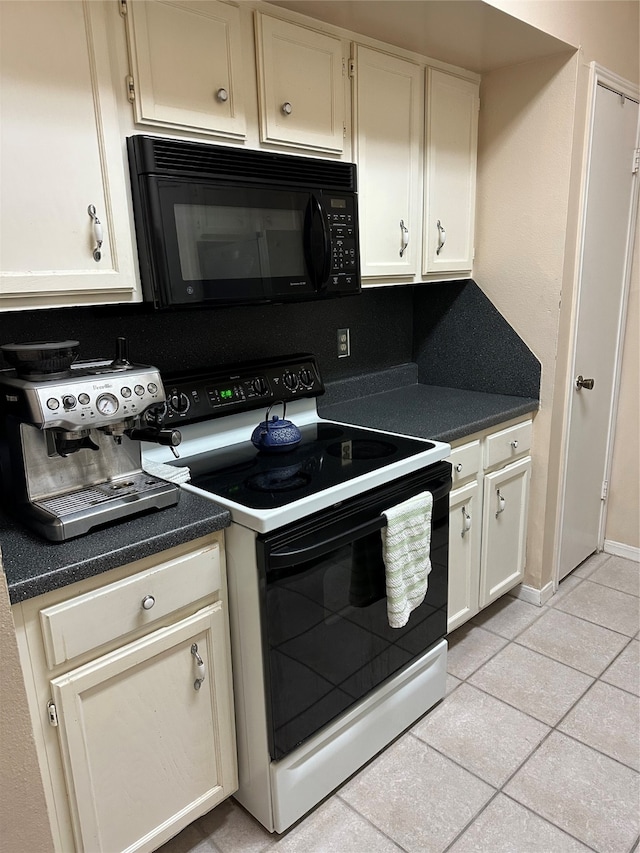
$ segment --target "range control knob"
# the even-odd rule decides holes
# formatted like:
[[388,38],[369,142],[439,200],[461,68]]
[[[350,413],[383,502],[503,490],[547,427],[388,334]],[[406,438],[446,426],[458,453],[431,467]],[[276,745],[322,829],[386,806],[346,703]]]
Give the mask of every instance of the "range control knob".
[[298,387],[298,376],[288,371],[283,375],[283,382],[285,386],[288,390],[293,391]]
[[305,388],[309,388],[313,385],[314,381],[314,377],[311,371],[307,368],[302,368],[299,372],[299,378],[300,382]]
[[267,393],[268,389],[265,379],[260,376],[255,378],[251,382],[251,387],[253,391],[257,394],[261,396],[265,395]]
[[171,393],[168,399],[169,408],[177,414],[185,414],[190,407],[190,403],[189,399],[185,393],[174,390]]

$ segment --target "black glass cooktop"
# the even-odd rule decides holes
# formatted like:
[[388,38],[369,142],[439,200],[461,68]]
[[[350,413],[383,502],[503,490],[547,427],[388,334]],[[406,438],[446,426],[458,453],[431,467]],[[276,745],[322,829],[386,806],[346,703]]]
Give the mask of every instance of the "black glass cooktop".
[[250,441],[178,461],[176,465],[187,464],[191,471],[191,483],[197,487],[245,506],[257,509],[270,509],[290,503],[367,473],[408,458],[433,447],[432,443],[411,438],[385,434],[361,428],[330,423],[318,423],[299,428],[302,435],[300,443],[291,450],[269,453],[257,450]]

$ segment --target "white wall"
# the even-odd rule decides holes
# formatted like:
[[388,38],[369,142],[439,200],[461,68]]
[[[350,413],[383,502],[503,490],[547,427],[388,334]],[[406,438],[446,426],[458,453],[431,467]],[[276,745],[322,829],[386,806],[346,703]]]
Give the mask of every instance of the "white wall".
[[587,63],[593,60],[635,84],[640,81],[640,63],[638,59],[639,22],[640,3],[636,0],[484,0],[490,4],[570,44],[581,47]]
[[542,544],[545,524],[548,465],[559,315],[569,198],[577,58],[560,56],[499,70],[483,76],[481,96],[475,277],[485,292],[542,363],[541,408],[535,418],[527,556],[525,583],[539,589],[550,579],[542,564]]
[[[640,75],[639,44],[639,3],[613,0],[572,0],[568,2],[531,2],[527,0],[489,0],[495,6],[567,42],[583,46],[571,61],[553,71],[554,60],[534,62],[484,75],[481,93],[479,165],[478,238],[481,254],[477,256],[476,275],[480,284],[540,359],[543,366],[541,410],[536,419],[534,433],[534,459],[526,583],[538,588],[553,580],[560,451],[563,428],[563,389],[567,379],[575,253],[589,63],[593,60],[636,83]],[[632,295],[623,364],[623,380],[606,537],[632,545],[638,538],[639,498],[632,479],[639,472],[632,447],[638,424],[637,345],[637,297]],[[513,199],[521,194],[520,214]],[[502,232],[503,242],[495,239]]]

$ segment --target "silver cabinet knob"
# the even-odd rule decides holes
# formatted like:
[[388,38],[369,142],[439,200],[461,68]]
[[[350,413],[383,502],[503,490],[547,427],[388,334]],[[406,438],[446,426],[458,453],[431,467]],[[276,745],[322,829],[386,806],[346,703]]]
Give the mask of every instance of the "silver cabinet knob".
[[292,107],[291,103],[287,102],[283,103],[281,109],[284,115],[290,115],[292,112]]
[[582,375],[579,375],[576,380],[576,386],[578,390],[582,389],[587,390],[592,390],[596,381],[592,378],[585,379]]
[[511,446],[514,450],[518,448],[518,441],[519,440],[515,439],[510,442]]
[[229,97],[228,91],[224,88],[217,89],[216,96],[217,100],[221,102],[226,102]]
[[455,470],[458,474],[459,473],[461,472],[463,467],[462,463],[457,463],[455,466]]
[[156,601],[153,595],[146,595],[142,600],[141,605],[144,610],[149,610],[155,605]]

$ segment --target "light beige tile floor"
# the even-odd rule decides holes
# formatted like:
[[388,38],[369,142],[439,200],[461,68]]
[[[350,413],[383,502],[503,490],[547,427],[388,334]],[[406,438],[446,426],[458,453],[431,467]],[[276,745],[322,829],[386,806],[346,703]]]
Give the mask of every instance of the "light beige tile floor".
[[640,648],[638,637],[640,564],[601,553],[593,556],[562,582],[559,592],[541,609],[507,595],[450,636],[449,673],[446,698],[303,820],[283,835],[271,835],[231,798],[161,848],[162,853],[446,853],[637,853],[640,842]]

